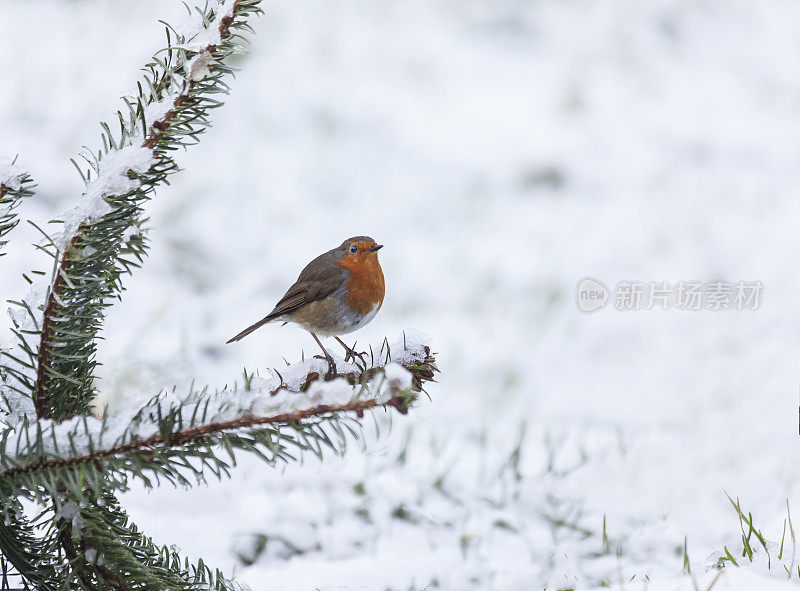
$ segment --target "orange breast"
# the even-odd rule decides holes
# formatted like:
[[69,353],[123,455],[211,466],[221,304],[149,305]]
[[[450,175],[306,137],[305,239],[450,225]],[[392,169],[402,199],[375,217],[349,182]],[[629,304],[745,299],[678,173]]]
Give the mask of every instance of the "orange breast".
[[354,312],[363,315],[370,313],[376,306],[381,307],[385,294],[385,287],[384,276],[376,253],[367,253],[353,257],[346,256],[336,264],[349,272],[346,288],[346,302]]

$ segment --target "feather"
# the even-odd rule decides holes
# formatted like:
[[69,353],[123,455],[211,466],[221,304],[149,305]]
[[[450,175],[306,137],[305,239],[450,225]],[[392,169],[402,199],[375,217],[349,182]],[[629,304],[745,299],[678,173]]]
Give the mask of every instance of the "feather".
[[269,314],[231,339],[227,343],[237,342],[270,321],[276,320],[297,310],[310,303],[324,299],[340,287],[345,280],[347,274],[346,270],[334,264],[341,258],[344,253],[341,248],[337,248],[320,255],[309,263],[301,272],[296,282],[291,286]]

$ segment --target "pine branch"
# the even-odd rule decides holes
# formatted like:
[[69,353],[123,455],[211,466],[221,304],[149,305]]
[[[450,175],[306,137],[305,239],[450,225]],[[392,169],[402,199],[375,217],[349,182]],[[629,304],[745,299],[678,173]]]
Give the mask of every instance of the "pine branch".
[[[42,420],[18,427],[16,442],[12,442],[9,428],[0,439],[0,466],[9,468],[0,472],[0,520],[9,516],[20,495],[44,504],[56,498],[63,500],[54,507],[56,528],[50,530],[50,549],[56,552],[62,549],[70,567],[60,572],[58,588],[72,587],[77,581],[85,589],[186,589],[209,588],[232,591],[236,585],[200,563],[193,567],[139,533],[116,504],[113,489],[126,489],[131,476],[151,487],[162,478],[177,486],[205,481],[207,471],[219,478],[228,475],[238,450],[254,453],[270,464],[294,459],[293,452],[312,453],[322,458],[324,447],[343,454],[348,436],[358,437],[359,422],[341,415],[351,412],[362,417],[365,410],[391,406],[404,413],[438,369],[424,339],[410,341],[405,337],[391,348],[386,344],[379,359],[369,368],[337,361],[337,365],[347,369],[328,382],[320,379],[325,362],[313,359],[297,363],[268,380],[245,373],[245,387],[211,393],[203,389],[176,403],[167,396],[156,397],[133,415],[99,421],[82,416],[60,423]],[[103,446],[104,434],[113,433],[120,424],[126,427],[111,446]],[[265,408],[292,409],[267,414],[259,412]],[[343,402],[328,402],[342,397],[346,391],[350,399]],[[91,422],[101,423],[98,429],[92,429]]]
[[0,496],[4,499],[3,510],[0,514],[0,558],[4,558],[13,565],[17,573],[33,584],[37,590],[46,591],[55,591],[57,587],[56,581],[58,558],[51,551],[46,541],[36,536],[36,527],[25,519],[21,505],[11,494],[10,489],[0,484]]
[[87,413],[95,394],[93,386],[97,335],[100,330],[105,309],[122,290],[122,275],[132,272],[146,254],[146,241],[141,237],[142,206],[156,188],[179,169],[170,154],[174,149],[194,143],[209,124],[208,113],[223,103],[212,96],[229,90],[223,79],[233,71],[226,63],[231,55],[240,51],[241,32],[250,30],[246,20],[259,11],[259,0],[218,0],[191,14],[201,23],[193,28],[167,26],[167,48],[157,54],[147,66],[137,96],[124,98],[128,113],[118,112],[119,134],[114,136],[109,125],[103,124],[103,150],[96,156],[92,153],[83,156],[90,166],[86,173],[76,164],[88,185],[81,204],[65,216],[63,237],[51,241],[57,264],[45,302],[35,363],[36,371],[32,391],[37,417],[59,420]]
[[[30,176],[21,168],[15,165],[16,160],[0,158],[0,251],[6,245],[7,241],[3,240],[16,226],[19,222],[14,211],[22,199],[32,195],[33,182]],[[0,252],[0,257],[5,254]]]
[[87,496],[81,504],[68,500],[60,508],[60,513],[66,517],[61,519],[63,525],[61,544],[70,549],[70,567],[66,583],[79,579],[85,587],[101,589],[117,589],[125,591],[157,589],[181,591],[192,589],[215,589],[221,591],[233,591],[240,588],[227,579],[218,571],[212,571],[201,561],[196,565],[191,564],[172,549],[157,546],[132,523],[111,492],[105,491],[100,497]]
[[[234,451],[252,452],[271,464],[294,459],[292,451],[311,452],[321,457],[325,446],[338,454],[344,451],[348,434],[357,437],[358,422],[347,418],[343,413],[353,413],[360,418],[366,410],[390,406],[404,413],[417,397],[424,382],[431,381],[437,366],[427,346],[415,344],[397,357],[404,365],[392,364],[342,373],[332,381],[324,382],[319,379],[324,362],[314,359],[296,365],[306,376],[295,380],[301,388],[291,392],[285,384],[276,392],[273,381],[264,380],[258,388],[226,390],[211,393],[204,389],[193,393],[178,402],[163,393],[134,413],[100,420],[83,417],[59,424],[42,425],[42,421],[17,431],[15,440],[7,430],[0,440],[0,484],[11,486],[15,492],[42,501],[65,492],[79,499],[87,490],[99,496],[107,488],[126,490],[130,478],[138,478],[149,487],[162,478],[173,484],[187,486],[204,481],[209,471],[219,478],[228,474],[235,461]],[[219,453],[221,447],[227,452],[227,459]],[[111,445],[103,443],[113,437]]]
[[[93,169],[85,173],[75,164],[87,185],[81,204],[64,216],[62,236],[46,236],[46,245],[39,247],[53,258],[55,265],[49,286],[34,285],[13,318],[18,344],[15,351],[2,351],[4,362],[0,369],[0,393],[6,408],[4,418],[25,438],[35,431],[41,442],[41,422],[31,423],[35,417],[61,419],[87,412],[94,394],[93,383],[95,344],[105,308],[122,291],[121,277],[139,265],[147,247],[140,230],[143,224],[142,206],[157,186],[178,169],[168,152],[194,142],[208,124],[207,113],[222,104],[211,95],[228,91],[222,78],[232,72],[223,62],[238,49],[236,29],[247,29],[246,18],[257,11],[258,0],[209,0],[203,9],[191,14],[197,23],[181,32],[167,28],[168,48],[149,63],[137,97],[124,98],[129,114],[118,113],[120,132],[115,138],[108,125],[103,124],[103,150],[83,157]],[[96,562],[89,564],[84,545],[93,539],[89,534],[74,540],[64,516],[53,515],[45,541],[61,566],[53,588],[117,589],[150,588],[231,588],[202,565],[192,571],[192,582],[174,579],[175,567],[148,574],[131,555],[128,547],[117,544],[117,563],[111,568]],[[86,498],[79,473],[62,475],[50,474],[37,481],[33,476],[29,483],[38,501]],[[3,519],[14,526],[23,522],[12,512],[19,490],[13,487],[0,500]],[[35,547],[32,539],[13,539],[9,536],[4,552],[19,556]],[[0,238],[17,224],[10,211],[0,218]],[[36,573],[23,563],[21,573],[39,588],[46,588]],[[88,510],[87,521],[102,517],[102,509]],[[119,577],[121,571],[132,575],[131,583]],[[0,198],[5,197],[7,185],[0,188]],[[45,552],[37,560],[46,565]],[[29,342],[31,336],[38,337],[36,345]],[[10,428],[2,436],[4,441],[11,432]]]
[[[34,185],[30,175],[17,165],[15,160],[0,158],[0,256],[5,255],[2,250],[7,243],[4,239],[19,223],[15,210],[23,199],[32,195]],[[24,405],[18,404],[20,395],[24,398],[27,394],[30,401],[29,390],[25,388],[20,389],[13,386],[14,378],[25,374],[14,357],[9,358],[10,352],[0,348],[0,413],[7,416]]]
[[363,415],[363,411],[380,406],[406,409],[405,402],[401,397],[393,397],[384,403],[376,400],[353,401],[345,404],[328,405],[324,404],[312,408],[265,417],[250,416],[222,422],[208,424],[172,433],[170,437],[158,435],[79,456],[55,460],[44,460],[8,470],[0,473],[0,478],[12,479],[34,472],[60,468],[73,468],[85,464],[96,463],[111,456],[123,457],[134,452],[144,452],[150,457],[162,450],[205,441],[222,442],[214,437],[235,430],[263,425],[296,423],[304,419],[319,417],[329,417],[334,414],[349,412]]

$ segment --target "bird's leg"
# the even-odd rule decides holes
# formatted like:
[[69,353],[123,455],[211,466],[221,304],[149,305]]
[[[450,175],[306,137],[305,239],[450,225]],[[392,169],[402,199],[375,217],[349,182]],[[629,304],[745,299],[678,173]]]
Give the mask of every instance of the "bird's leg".
[[324,353],[324,357],[320,356],[315,356],[315,357],[327,360],[328,364],[328,371],[324,377],[325,380],[331,380],[336,376],[337,372],[335,363],[331,355],[326,350],[317,336],[314,332],[309,331],[311,335],[317,343]]
[[365,353],[356,352],[354,348],[349,347],[344,341],[337,336],[335,338],[342,346],[346,350],[345,361],[348,361],[351,357],[355,361],[357,357],[365,366],[366,363],[364,357]]

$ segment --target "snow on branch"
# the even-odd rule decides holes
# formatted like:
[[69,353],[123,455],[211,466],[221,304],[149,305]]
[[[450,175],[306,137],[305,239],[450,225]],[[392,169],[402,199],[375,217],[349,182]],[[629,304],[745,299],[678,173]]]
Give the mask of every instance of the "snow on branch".
[[[33,180],[21,167],[17,166],[15,159],[5,158],[0,157],[0,257],[4,254],[1,249],[8,243],[4,239],[19,223],[15,210],[22,199],[33,195]],[[13,415],[17,412],[24,414],[33,410],[33,406],[29,397],[25,398],[26,389],[20,396],[19,388],[14,386],[16,373],[23,377],[25,372],[24,363],[20,363],[10,351],[0,348],[0,413],[7,417]]]
[[[56,577],[58,558],[46,540],[39,538],[36,526],[29,520],[25,518],[22,505],[19,501],[8,496],[10,489],[0,485],[0,498],[4,499],[3,504],[6,515],[0,521],[0,569],[4,576],[10,569],[2,569],[2,559],[6,559],[13,564],[17,574],[22,575],[39,591],[56,591],[56,587],[47,583]],[[9,585],[3,587],[4,580],[0,579],[0,588],[13,588]]]
[[[200,559],[196,565],[181,557],[173,546],[158,546],[136,527],[110,491],[105,491],[101,496],[90,496],[81,503],[67,498],[60,497],[56,512],[61,524],[61,540],[70,559],[77,563],[82,557],[93,572],[92,577],[98,581],[88,589],[112,589],[129,590],[133,589],[243,591],[240,586],[225,578],[219,570],[213,571]],[[63,584],[58,589],[69,588]]]
[[[14,160],[0,156],[0,251],[7,242],[2,239],[19,223],[14,211],[21,199],[33,194],[32,190],[33,182],[29,175],[20,167],[15,164]],[[0,252],[0,257],[5,253]]]
[[95,392],[93,386],[97,337],[108,302],[122,291],[122,277],[138,267],[146,253],[147,244],[142,234],[143,205],[165,178],[179,170],[171,155],[175,149],[195,143],[209,125],[209,111],[224,104],[216,97],[229,91],[224,79],[233,71],[226,63],[231,55],[242,51],[243,33],[252,31],[246,20],[259,12],[259,0],[209,0],[191,9],[186,23],[166,27],[167,45],[146,65],[135,95],[123,97],[124,104],[113,125],[102,123],[102,149],[81,154],[83,164],[74,163],[87,186],[79,203],[62,217],[62,231],[41,247],[53,258],[54,269],[50,280],[34,284],[14,318],[19,343],[12,355],[14,363],[14,388],[32,400],[37,417],[59,420],[88,413]]
[[[98,494],[108,487],[126,489],[130,477],[142,479],[149,487],[161,477],[174,484],[191,485],[193,480],[202,481],[209,470],[219,477],[227,474],[234,461],[234,449],[256,453],[271,464],[293,458],[292,452],[321,454],[324,447],[343,452],[348,433],[355,436],[358,423],[347,419],[345,412],[361,416],[368,409],[391,406],[404,414],[437,369],[425,334],[407,330],[398,342],[390,346],[385,342],[369,367],[336,361],[342,371],[330,381],[321,380],[327,362],[315,358],[295,363],[265,379],[246,374],[244,386],[211,392],[205,388],[180,399],[173,394],[161,393],[140,408],[122,411],[102,419],[78,417],[59,423],[46,420],[5,432],[0,440],[0,485],[13,487],[19,493],[36,497],[56,494],[43,481],[57,486],[76,481],[68,475],[81,473],[79,488],[91,488]],[[229,452],[228,459],[214,450],[219,445]]]

